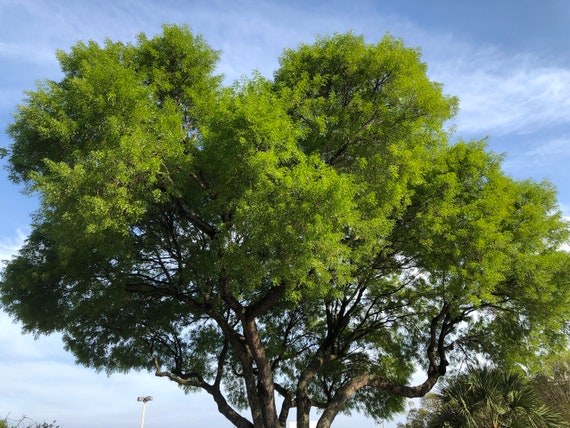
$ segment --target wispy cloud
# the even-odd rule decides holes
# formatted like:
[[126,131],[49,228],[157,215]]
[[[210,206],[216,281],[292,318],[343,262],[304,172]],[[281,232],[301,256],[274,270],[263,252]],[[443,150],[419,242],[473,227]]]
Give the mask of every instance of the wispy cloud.
[[548,138],[539,133],[531,135],[529,140],[519,145],[513,146],[513,150],[508,153],[503,166],[505,170],[516,177],[523,178],[532,177],[536,180],[541,180],[546,179],[555,185],[558,191],[558,196],[560,203],[560,207],[565,215],[570,215],[570,203],[568,203],[570,192],[568,185],[570,178],[570,170],[568,170],[568,164],[570,161],[570,134],[562,134],[555,137]]
[[540,59],[521,55],[510,57],[494,49],[479,49],[463,46],[464,51],[452,60],[441,59],[436,62],[435,73],[438,79],[444,82],[446,90],[460,98],[460,113],[457,119],[458,131],[473,134],[497,135],[533,133],[551,126],[570,122],[570,69],[566,68],[540,66]]
[[24,242],[26,238],[25,233],[21,230],[18,229],[15,234],[15,236],[6,237],[0,238],[0,262],[8,260],[17,252]]
[[567,135],[547,141],[540,141],[533,145],[532,148],[526,151],[521,151],[507,161],[507,166],[512,169],[521,168],[526,168],[541,167],[545,165],[551,164],[555,161],[557,163],[564,163],[567,167],[567,163],[570,158],[570,135]]
[[46,52],[46,49],[38,46],[37,44],[33,45],[26,42],[4,42],[0,41],[0,57],[2,57],[24,62],[32,62],[39,65],[49,63],[55,63],[54,57],[54,51]]

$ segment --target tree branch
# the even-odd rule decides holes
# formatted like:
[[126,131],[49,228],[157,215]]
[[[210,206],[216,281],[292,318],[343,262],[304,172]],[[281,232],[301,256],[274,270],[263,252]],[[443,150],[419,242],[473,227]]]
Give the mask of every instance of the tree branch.
[[284,398],[279,415],[278,419],[281,426],[285,428],[290,409],[295,406],[295,402],[292,397],[291,393],[285,388],[281,385],[275,381],[275,390]]
[[252,320],[264,314],[274,305],[281,299],[285,293],[286,289],[285,285],[281,284],[281,285],[270,288],[266,294],[260,299],[255,303],[247,308],[245,318],[248,320]]
[[319,420],[316,428],[328,428],[334,419],[349,399],[360,389],[366,387],[380,388],[388,393],[402,397],[411,398],[422,397],[434,387],[438,379],[445,374],[448,363],[445,353],[446,349],[444,341],[446,336],[452,329],[454,322],[449,315],[449,303],[444,303],[440,311],[432,320],[430,324],[430,341],[426,352],[429,363],[427,379],[421,384],[414,386],[403,385],[382,376],[367,374],[353,377],[337,390]]
[[155,375],[159,377],[165,377],[183,386],[189,386],[198,387],[204,390],[210,394],[216,402],[219,412],[236,427],[241,428],[253,428],[253,424],[233,409],[222,394],[218,384],[211,385],[206,382],[203,377],[196,373],[188,374],[180,376],[170,372],[162,370],[161,366],[156,355],[152,356],[155,367]]

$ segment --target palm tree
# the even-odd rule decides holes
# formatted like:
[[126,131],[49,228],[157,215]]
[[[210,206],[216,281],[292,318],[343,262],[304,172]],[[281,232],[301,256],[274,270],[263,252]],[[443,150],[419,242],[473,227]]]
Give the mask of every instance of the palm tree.
[[501,428],[505,427],[518,428],[555,428],[568,426],[557,413],[548,408],[541,400],[530,383],[522,373],[511,371],[504,371],[497,368],[483,367],[470,370],[451,379],[443,384],[438,395],[441,402],[429,426],[435,428]]

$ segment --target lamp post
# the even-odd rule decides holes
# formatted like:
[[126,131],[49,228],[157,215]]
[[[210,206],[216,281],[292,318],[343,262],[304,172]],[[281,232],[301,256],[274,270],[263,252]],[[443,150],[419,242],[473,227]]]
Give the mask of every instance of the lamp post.
[[141,424],[141,428],[144,428],[144,422],[146,405],[148,401],[152,401],[154,397],[150,396],[146,396],[142,397],[142,396],[137,398],[137,401],[142,402],[143,402],[143,406]]

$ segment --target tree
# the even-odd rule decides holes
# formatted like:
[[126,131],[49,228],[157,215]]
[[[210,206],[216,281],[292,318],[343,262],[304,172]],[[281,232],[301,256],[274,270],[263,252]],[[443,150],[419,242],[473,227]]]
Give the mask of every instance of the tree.
[[440,392],[436,396],[438,403],[425,413],[419,412],[413,415],[405,426],[464,428],[490,427],[494,428],[507,427],[534,427],[555,428],[568,426],[563,420],[560,414],[548,407],[537,393],[528,377],[520,372],[511,371],[488,367],[475,368],[444,381],[440,388]]
[[[62,332],[65,345],[83,365],[112,372],[147,368],[189,390],[205,390],[232,424],[239,427],[282,427],[293,408],[300,428],[308,427],[310,411],[320,410],[319,428],[328,428],[339,412],[361,411],[379,420],[403,409],[403,397],[421,397],[431,389],[453,361],[478,354],[513,362],[565,344],[569,304],[569,255],[558,248],[569,236],[550,183],[513,180],[501,171],[501,157],[488,152],[484,142],[450,142],[446,124],[456,112],[457,99],[444,95],[440,84],[429,81],[419,51],[388,35],[375,45],[351,33],[318,38],[315,43],[284,51],[273,80],[256,75],[225,88],[213,72],[218,55],[186,27],[168,26],[153,39],[141,34],[136,43],[81,43],[58,55],[64,75],[60,82],[46,81],[29,93],[8,131],[14,141],[9,154],[11,178],[40,196],[41,207],[34,217],[32,232],[18,255],[5,266],[0,286],[4,308],[34,334]],[[426,369],[426,379],[415,387],[408,384],[417,364]]]
[[397,428],[430,428],[436,411],[440,406],[440,401],[438,396],[434,392],[430,392],[421,398],[419,407],[412,407],[407,413],[405,423],[401,422],[398,423]]
[[538,393],[547,404],[562,415],[566,421],[570,424],[570,351],[554,354],[542,359],[543,365],[542,369],[533,377],[533,384]]

